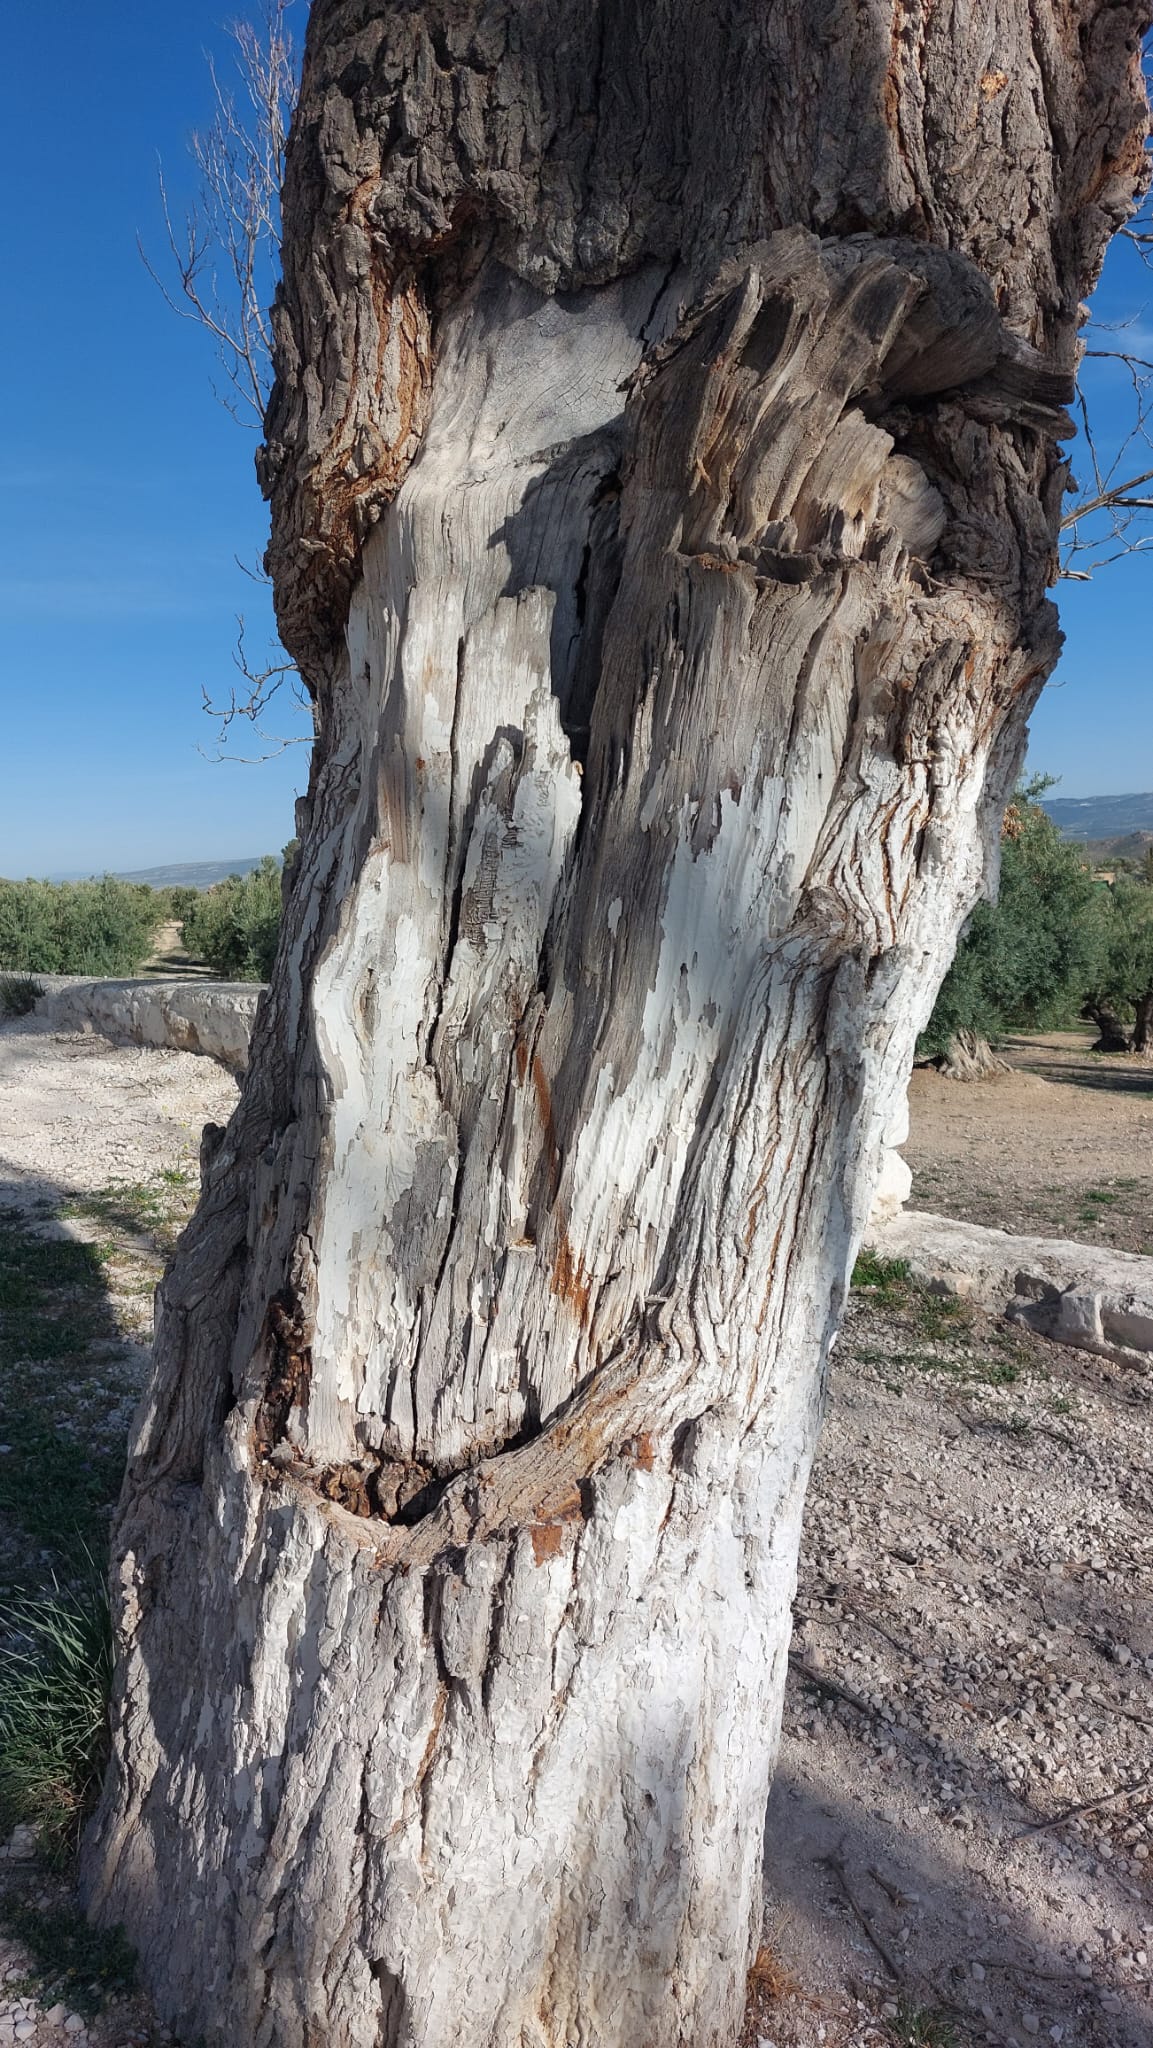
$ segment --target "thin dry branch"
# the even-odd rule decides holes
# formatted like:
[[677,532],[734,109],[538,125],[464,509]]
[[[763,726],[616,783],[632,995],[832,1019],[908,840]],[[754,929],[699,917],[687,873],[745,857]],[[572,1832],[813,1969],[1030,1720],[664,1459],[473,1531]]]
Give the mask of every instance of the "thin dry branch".
[[[1090,327],[1081,363],[1114,363],[1129,380],[1131,400],[1128,419],[1107,457],[1083,381],[1078,381],[1077,406],[1083,444],[1092,473],[1091,488],[1080,494],[1071,479],[1069,490],[1077,494],[1061,522],[1061,575],[1070,580],[1090,581],[1095,571],[1126,556],[1146,552],[1153,544],[1153,493],[1144,488],[1153,482],[1153,468],[1146,459],[1153,451],[1153,357],[1141,346],[1127,346],[1133,320],[1094,324]],[[1153,257],[1153,211],[1148,200],[1122,234],[1150,262]]]
[[[138,237],[141,258],[171,311],[201,327],[212,341],[227,384],[215,394],[234,418],[251,428],[262,426],[271,380],[271,329],[268,309],[279,264],[281,192],[288,132],[297,92],[297,56],[286,18],[294,0],[264,0],[258,21],[230,25],[234,76],[230,83],[209,59],[214,114],[209,127],[191,136],[189,149],[198,174],[197,194],[181,220],[175,214],[162,164],[158,166],[158,183],[169,261],[162,272]],[[269,733],[262,723],[271,700],[287,681],[302,708],[308,703],[298,672],[286,656],[254,669],[246,656],[242,618],[234,661],[246,688],[232,687],[224,704],[202,691],[205,711],[218,722],[217,749],[206,758],[256,762],[310,741],[312,736]],[[224,752],[236,720],[244,720],[263,747],[255,757]]]
[[[247,765],[273,758],[292,746],[312,744],[313,730],[295,736],[266,732],[263,721],[271,701],[287,683],[295,704],[311,713],[312,705],[296,666],[288,659],[272,661],[262,668],[253,668],[247,654],[244,615],[237,615],[238,634],[232,660],[246,687],[231,686],[226,703],[215,702],[202,686],[203,710],[218,722],[217,752],[200,751],[213,761],[233,761]],[[245,720],[265,750],[254,757],[224,751],[236,720]]]
[[294,0],[266,0],[259,23],[235,22],[228,31],[234,47],[235,90],[209,60],[214,112],[209,128],[191,135],[190,152],[198,173],[198,193],[179,224],[174,217],[162,165],[158,173],[162,214],[175,283],[168,284],[139,241],[143,261],[172,311],[201,326],[212,339],[233,395],[221,399],[233,415],[256,427],[263,419],[270,383],[271,345],[268,306],[279,257],[280,233],[279,207],[288,130],[297,90],[297,57],[286,19]]

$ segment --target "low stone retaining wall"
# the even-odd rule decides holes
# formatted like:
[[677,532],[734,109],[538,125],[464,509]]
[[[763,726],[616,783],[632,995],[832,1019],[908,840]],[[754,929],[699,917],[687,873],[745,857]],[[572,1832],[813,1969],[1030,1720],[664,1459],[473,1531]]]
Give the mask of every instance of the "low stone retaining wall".
[[868,1243],[879,1256],[906,1261],[914,1279],[936,1290],[972,1300],[984,1308],[1022,1322],[1053,1341],[1099,1354],[1120,1364],[1148,1371],[1153,1362],[1153,1258],[1068,1241],[1021,1237],[924,1212],[908,1211],[869,1222]]
[[263,988],[259,985],[184,981],[136,980],[113,981],[41,976],[46,993],[36,1004],[35,1015],[55,1031],[94,1031],[115,1041],[187,1051],[212,1056],[234,1072],[244,1072],[257,1006]]

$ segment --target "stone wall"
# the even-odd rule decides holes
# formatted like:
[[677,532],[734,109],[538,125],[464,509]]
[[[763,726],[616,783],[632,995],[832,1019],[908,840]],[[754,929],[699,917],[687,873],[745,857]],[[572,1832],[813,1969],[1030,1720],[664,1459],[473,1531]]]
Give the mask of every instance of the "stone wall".
[[233,984],[202,981],[121,980],[115,981],[40,975],[45,994],[36,1005],[35,1016],[56,1031],[94,1031],[115,1041],[181,1050],[213,1056],[233,1072],[244,1072],[261,985]]

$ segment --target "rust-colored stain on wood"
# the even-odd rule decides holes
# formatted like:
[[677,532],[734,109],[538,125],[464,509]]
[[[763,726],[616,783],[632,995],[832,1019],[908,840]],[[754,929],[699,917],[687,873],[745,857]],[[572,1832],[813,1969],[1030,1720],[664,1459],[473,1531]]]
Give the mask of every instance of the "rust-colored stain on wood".
[[573,1309],[582,1325],[587,1321],[591,1291],[591,1284],[582,1261],[575,1256],[566,1233],[562,1231],[552,1273],[552,1290]]
[[550,1086],[541,1057],[537,1053],[532,1060],[532,1077],[540,1118],[548,1149],[550,1176],[554,1195],[559,1183],[559,1149],[556,1135]]
[[561,1554],[566,1538],[566,1526],[561,1523],[549,1523],[541,1525],[534,1525],[530,1531],[535,1562],[538,1566],[549,1559]]
[[650,1432],[642,1432],[631,1443],[632,1461],[639,1470],[650,1472],[654,1469],[655,1453],[653,1437]]

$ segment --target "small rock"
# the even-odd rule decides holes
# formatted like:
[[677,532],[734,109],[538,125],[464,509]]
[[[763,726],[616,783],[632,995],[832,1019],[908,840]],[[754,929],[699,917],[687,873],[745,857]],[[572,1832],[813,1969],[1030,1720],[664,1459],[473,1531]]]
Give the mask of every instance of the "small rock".
[[71,2014],[64,2022],[64,2032],[70,2036],[85,2032],[85,2023],[82,2017],[76,2014]]
[[63,2003],[57,2003],[44,2015],[45,2023],[53,2028],[61,2026],[67,2015],[67,2009]]
[[1024,2031],[1031,2036],[1039,2033],[1040,2023],[1038,2016],[1032,2012],[1023,2014],[1021,2023]]
[[31,2020],[26,2019],[19,2022],[14,2029],[13,2036],[14,2041],[26,2041],[34,2039],[37,2031],[35,2023]]
[[1081,1960],[1076,1962],[1075,1967],[1075,1973],[1077,1977],[1086,1980],[1091,1980],[1093,1974],[1091,1965],[1085,1961]]
[[986,1975],[986,1971],[980,1963],[974,1962],[971,1965],[971,1974],[975,1981],[979,1983],[985,1981]]
[[1100,2004],[1103,2011],[1110,2014],[1116,2014],[1122,2011],[1122,1999],[1114,1993],[1105,1993],[1101,1995]]

